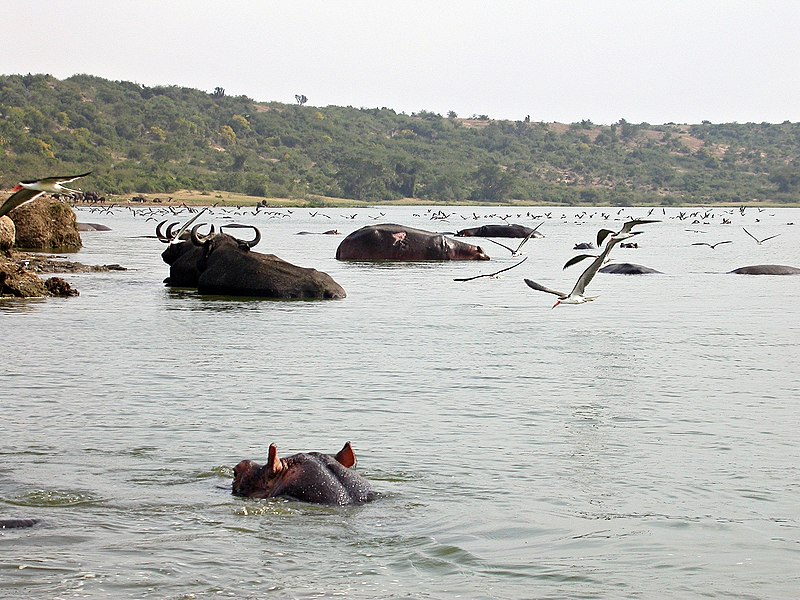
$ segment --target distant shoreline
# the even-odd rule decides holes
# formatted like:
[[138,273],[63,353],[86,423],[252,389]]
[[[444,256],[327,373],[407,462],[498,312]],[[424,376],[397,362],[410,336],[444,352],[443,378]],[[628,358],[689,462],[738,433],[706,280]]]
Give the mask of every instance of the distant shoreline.
[[594,207],[622,208],[626,206],[676,208],[718,207],[726,208],[743,206],[769,208],[800,208],[800,202],[771,202],[767,200],[743,202],[713,202],[709,203],[693,202],[684,204],[638,203],[634,205],[615,205],[583,203],[579,204],[555,204],[544,201],[524,200],[516,200],[500,202],[458,201],[447,201],[439,202],[409,198],[390,201],[363,201],[331,197],[311,196],[304,198],[267,198],[227,192],[201,192],[182,190],[171,194],[136,194],[107,197],[104,202],[70,202],[74,206],[109,206],[113,204],[134,207],[138,206],[157,207],[178,207],[182,205],[204,207],[222,206],[227,207],[253,207],[260,205],[266,208],[366,208],[378,206],[437,206],[512,207],[550,207],[579,209]]

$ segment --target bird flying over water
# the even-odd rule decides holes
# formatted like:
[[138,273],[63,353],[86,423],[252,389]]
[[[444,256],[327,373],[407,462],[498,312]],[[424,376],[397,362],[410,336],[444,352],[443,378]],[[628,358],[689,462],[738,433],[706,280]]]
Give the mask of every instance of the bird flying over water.
[[575,284],[571,292],[567,293],[548,288],[528,279],[524,279],[525,283],[533,289],[558,296],[558,299],[552,308],[554,308],[560,304],[581,304],[595,300],[598,296],[588,296],[584,295],[586,288],[602,265],[607,259],[614,246],[624,240],[642,233],[638,231],[634,232],[631,228],[641,224],[656,222],[652,220],[633,220],[625,223],[621,229],[616,233],[609,230],[601,230],[598,234],[598,246],[610,233],[611,235],[606,244],[604,249],[599,256],[589,255],[579,255],[570,260],[564,265],[564,269],[587,258],[595,258],[592,262],[582,273]]
[[[609,240],[604,250],[584,271],[578,279],[571,292],[567,293],[551,289],[526,278],[525,283],[534,290],[545,292],[558,296],[558,299],[552,308],[554,308],[560,304],[580,304],[595,300],[598,296],[585,296],[584,293],[586,288],[610,253],[611,249],[621,240],[612,236]],[[566,264],[565,268],[579,261],[592,255],[580,255]]]
[[760,245],[764,242],[770,239],[772,239],[779,236],[781,234],[776,234],[762,239],[760,240],[757,238],[743,227],[743,229],[748,236],[755,240],[758,245]]
[[510,251],[512,256],[516,256],[520,251],[522,247],[536,232],[536,230],[544,223],[539,223],[519,244],[516,249],[516,250],[506,245],[489,238],[486,238],[487,241],[494,243]]
[[88,172],[80,175],[48,177],[38,180],[34,180],[22,181],[12,189],[13,194],[0,207],[0,217],[4,216],[12,210],[36,199],[45,193],[82,193],[79,191],[64,187],[62,184],[71,182],[90,174],[92,172]]
[[634,219],[623,224],[623,227],[617,232],[607,229],[601,229],[597,235],[597,248],[601,246],[603,241],[609,234],[613,234],[613,236],[619,238],[618,241],[625,239],[638,232],[631,233],[632,228],[638,225],[650,223],[659,222],[658,220],[642,219]]
[[690,244],[693,245],[698,245],[696,246],[703,245],[708,246],[712,249],[714,249],[719,245],[723,244],[732,243],[731,239],[730,240],[722,241],[713,244],[705,242],[697,242]]

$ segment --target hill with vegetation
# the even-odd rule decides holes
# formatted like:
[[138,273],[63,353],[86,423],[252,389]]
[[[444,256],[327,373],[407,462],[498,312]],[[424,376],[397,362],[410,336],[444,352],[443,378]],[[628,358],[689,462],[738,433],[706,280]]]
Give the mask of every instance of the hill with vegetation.
[[785,203],[800,201],[800,123],[651,124],[620,122],[601,126],[586,121],[570,124],[523,121],[492,120],[485,116],[461,118],[451,112],[446,116],[424,111],[407,116],[389,108],[307,107],[303,95],[296,104],[258,102],[244,96],[228,96],[220,87],[210,93],[176,86],[152,87],[80,74],[61,81],[49,75],[0,75],[0,187],[7,189],[21,179],[94,171],[84,188],[104,194],[169,193],[180,189],[226,191],[262,197],[284,197],[311,201],[320,196],[375,202],[409,197],[432,202],[509,202],[515,200],[553,204],[701,204],[762,201]]

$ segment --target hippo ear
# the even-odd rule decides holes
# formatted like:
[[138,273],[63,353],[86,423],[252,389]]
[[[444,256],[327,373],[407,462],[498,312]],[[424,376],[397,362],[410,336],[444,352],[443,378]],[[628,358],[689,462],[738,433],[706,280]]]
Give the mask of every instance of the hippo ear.
[[336,454],[335,459],[341,464],[347,468],[353,468],[356,464],[356,457],[349,441],[348,441],[340,451]]
[[283,470],[283,466],[278,456],[277,451],[277,447],[274,443],[269,446],[269,451],[267,465],[271,474],[275,474],[279,473]]

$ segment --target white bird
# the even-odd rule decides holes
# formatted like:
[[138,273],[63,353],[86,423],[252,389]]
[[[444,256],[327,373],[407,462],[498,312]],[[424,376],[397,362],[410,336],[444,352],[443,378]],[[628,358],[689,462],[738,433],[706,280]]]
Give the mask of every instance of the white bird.
[[[555,303],[552,308],[556,307],[560,304],[581,304],[595,300],[598,296],[585,296],[584,293],[586,288],[606,259],[614,245],[625,238],[619,238],[611,237],[603,251],[584,271],[578,279],[571,292],[567,293],[548,288],[528,279],[524,279],[525,283],[534,290],[540,291],[556,295],[559,299]],[[580,255],[566,264],[564,268],[581,260],[592,255]]]
[[50,177],[37,180],[22,181],[12,189],[13,194],[0,206],[0,218],[12,210],[36,199],[45,193],[80,193],[79,191],[66,188],[61,184],[68,183],[92,173],[88,172],[83,174],[74,176],[54,177]]
[[598,234],[598,244],[602,242],[608,234],[612,234],[608,240],[604,249],[599,256],[587,255],[579,255],[570,260],[564,265],[564,269],[586,258],[594,258],[593,262],[581,274],[571,292],[567,293],[548,288],[528,279],[524,279],[525,283],[534,290],[545,292],[558,296],[558,300],[552,308],[556,307],[560,304],[581,304],[595,300],[597,296],[584,296],[586,288],[609,255],[614,246],[620,242],[641,233],[630,231],[634,226],[655,221],[649,220],[632,220],[624,224],[620,231],[615,233],[609,230],[601,230]]
[[768,240],[779,236],[781,234],[776,234],[759,240],[743,227],[743,229],[748,236],[755,240],[758,245],[760,245],[764,242]]

